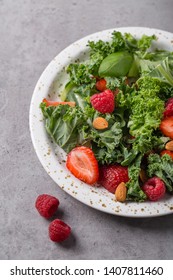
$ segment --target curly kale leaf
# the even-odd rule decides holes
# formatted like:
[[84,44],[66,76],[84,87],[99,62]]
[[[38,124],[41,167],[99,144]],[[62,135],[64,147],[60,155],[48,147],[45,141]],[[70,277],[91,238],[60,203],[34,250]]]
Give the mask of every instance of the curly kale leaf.
[[78,86],[82,84],[90,84],[91,89],[94,85],[95,85],[96,81],[91,72],[90,68],[85,64],[80,63],[82,64],[72,63],[74,64],[70,64],[67,68],[67,72],[70,76],[70,80],[73,84]]
[[97,41],[98,42],[90,41],[88,43],[89,48],[90,46],[90,50],[91,58],[93,54],[97,53],[101,54],[104,58],[110,54],[118,51],[122,51],[127,50],[133,52],[137,51],[139,52],[143,52],[150,48],[153,40],[157,40],[156,39],[155,35],[150,36],[144,35],[138,40],[133,36],[129,33],[126,33],[122,34],[122,33],[118,31],[114,31],[112,34],[111,40],[108,42],[107,40],[106,42],[101,40]]
[[131,101],[130,102],[132,114],[131,114],[128,125],[129,126],[131,135],[136,136],[134,137],[141,135],[151,135],[152,132],[159,127],[163,114],[164,108],[164,101],[161,100],[157,95],[160,90],[160,87],[157,82],[153,79],[149,77],[144,77],[146,78],[142,80],[139,85],[139,89],[138,91],[133,93],[131,97]]
[[109,164],[115,162],[120,162],[123,158],[123,156],[119,148],[120,143],[122,140],[122,128],[123,124],[120,120],[120,118],[118,115],[116,116],[109,114],[105,114],[104,117],[107,120],[108,124],[108,128],[103,130],[98,130],[94,128],[92,124],[93,120],[94,119],[99,116],[104,116],[98,112],[94,113],[93,108],[89,108],[89,106],[85,108],[85,115],[88,116],[87,121],[89,125],[89,126],[84,128],[83,131],[83,136],[85,140],[90,142],[93,150],[97,159],[100,164]]
[[141,51],[145,51],[151,47],[151,45],[152,41],[157,39],[155,35],[150,36],[144,35],[137,41],[138,50],[139,49]]
[[166,154],[162,156],[160,156],[157,154],[152,154],[148,157],[148,161],[147,172],[148,176],[151,177],[156,176],[162,179],[164,182],[168,191],[171,192],[173,192],[173,162],[172,158],[168,155]]
[[40,107],[45,118],[45,126],[48,133],[54,141],[56,143],[68,153],[69,152],[77,145],[81,144],[84,140],[80,131],[81,126],[86,125],[86,120],[85,116],[80,108],[76,106],[74,108],[67,105],[52,106],[46,107],[46,106],[45,102],[41,103]]
[[112,33],[112,37],[110,41],[106,41],[106,42],[102,40],[94,41],[90,41],[89,40],[88,45],[90,49],[90,56],[92,59],[94,54],[98,53],[104,58],[110,54],[111,54],[117,51],[124,50],[127,48],[126,43],[124,36],[119,32],[115,31]]
[[129,179],[130,179],[128,183],[126,184],[127,188],[127,199],[137,201],[145,201],[147,197],[146,196],[144,192],[142,190],[139,184],[139,175],[141,168],[141,163],[142,157],[140,154],[133,163],[128,166],[128,171]]

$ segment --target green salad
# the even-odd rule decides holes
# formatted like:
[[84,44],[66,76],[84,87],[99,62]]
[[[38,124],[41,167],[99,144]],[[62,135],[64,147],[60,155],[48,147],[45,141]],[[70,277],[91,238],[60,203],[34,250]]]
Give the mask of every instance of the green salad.
[[[40,106],[45,119],[45,127],[47,132],[56,143],[68,154],[76,147],[85,146],[91,149],[98,163],[99,168],[103,166],[108,166],[119,165],[127,168],[129,180],[126,184],[127,191],[126,200],[143,201],[150,198],[145,190],[143,186],[149,179],[157,177],[162,181],[169,195],[173,193],[173,144],[171,147],[171,142],[173,138],[173,52],[152,48],[153,41],[157,40],[155,35],[150,36],[144,35],[138,39],[128,33],[123,34],[114,30],[110,41],[88,41],[89,59],[84,62],[80,62],[72,63],[66,67],[66,71],[69,76],[69,80],[61,94],[61,102],[55,102],[44,99]],[[106,112],[96,109],[91,102],[91,98],[96,95],[106,92],[113,93],[114,99],[114,107],[112,112]],[[104,119],[107,125],[101,129],[93,125],[93,121],[98,118]]]

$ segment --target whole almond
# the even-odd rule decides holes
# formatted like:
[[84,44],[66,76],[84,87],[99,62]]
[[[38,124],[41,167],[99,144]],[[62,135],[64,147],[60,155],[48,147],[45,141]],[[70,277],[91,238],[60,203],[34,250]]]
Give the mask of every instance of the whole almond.
[[108,127],[108,123],[107,120],[101,117],[98,117],[94,119],[93,122],[93,126],[94,128],[99,130],[106,129]]
[[167,142],[165,146],[166,149],[170,151],[173,151],[173,140],[172,140],[168,142]]
[[121,182],[118,186],[115,191],[115,194],[116,200],[120,202],[124,202],[126,200],[127,192],[127,188],[124,182]]

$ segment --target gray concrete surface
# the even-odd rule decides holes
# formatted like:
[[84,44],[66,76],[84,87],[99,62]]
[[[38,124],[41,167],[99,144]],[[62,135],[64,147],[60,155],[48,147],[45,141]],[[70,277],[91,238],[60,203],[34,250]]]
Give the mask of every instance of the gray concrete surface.
[[[143,26],[157,28],[173,32],[172,18],[173,0],[130,0],[97,0],[93,1],[89,0],[80,1],[54,0],[0,0],[0,129],[1,133],[0,140],[0,259],[173,259],[173,215],[163,217],[142,219],[132,219],[108,215],[88,207],[75,200],[59,188],[46,173],[37,158],[31,142],[28,121],[30,101],[34,87],[40,75],[50,60],[64,48],[76,40],[91,33],[105,29],[123,26]],[[47,231],[49,222],[41,218],[34,209],[35,198],[41,193],[49,193],[60,198],[61,204],[58,216],[71,225],[73,233],[69,240],[60,245],[49,241]]]

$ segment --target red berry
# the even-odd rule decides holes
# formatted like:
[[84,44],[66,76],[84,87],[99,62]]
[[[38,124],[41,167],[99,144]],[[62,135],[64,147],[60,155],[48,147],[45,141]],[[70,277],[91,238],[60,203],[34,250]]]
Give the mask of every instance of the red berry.
[[49,226],[49,236],[52,241],[57,242],[61,242],[67,239],[69,236],[71,232],[71,230],[70,226],[69,226],[61,220],[57,219],[56,219],[52,221]]
[[167,102],[166,103],[164,114],[164,118],[165,117],[173,116],[173,98],[169,98]]
[[94,94],[90,99],[91,103],[95,110],[96,110],[102,113],[112,113],[114,111],[115,105],[114,95],[112,91],[108,89],[100,93]]
[[105,79],[101,79],[97,81],[96,84],[96,89],[100,91],[102,91],[106,90],[106,85],[107,83]]
[[156,201],[163,197],[166,191],[165,185],[163,181],[158,177],[154,176],[156,177],[151,178],[143,185],[142,189],[147,196],[149,200],[154,201]]
[[52,217],[55,212],[57,211],[59,204],[59,200],[57,198],[47,194],[41,194],[43,195],[39,195],[36,200],[35,205],[36,208],[42,217],[48,218]]
[[100,167],[99,172],[100,172],[99,183],[110,192],[113,193],[115,193],[115,191],[118,185],[122,182],[126,183],[127,182],[129,181],[128,172],[128,171],[127,167],[124,167],[120,165],[116,164],[117,165],[104,166]]
[[67,157],[66,166],[71,172],[74,176],[83,181],[89,184],[93,184],[97,181],[99,176],[99,172],[98,163],[93,152],[90,148],[84,146],[80,146],[75,148],[69,153]]

